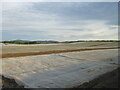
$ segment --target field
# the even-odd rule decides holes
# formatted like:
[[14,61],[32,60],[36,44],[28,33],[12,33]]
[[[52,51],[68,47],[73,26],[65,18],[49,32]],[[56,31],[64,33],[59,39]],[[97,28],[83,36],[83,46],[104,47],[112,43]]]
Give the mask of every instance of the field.
[[14,45],[8,44],[10,45],[4,45],[0,48],[2,51],[2,56],[3,58],[7,57],[11,57],[26,56],[34,55],[47,54],[55,53],[70,52],[83,50],[94,49],[110,49],[118,47],[118,43],[116,42],[84,42],[82,43],[65,44],[47,44],[31,45]]
[[[2,67],[2,71],[0,74],[7,78],[12,79],[14,79],[17,84],[22,87],[27,88],[71,88],[76,87],[92,80],[104,74],[112,71],[117,69],[118,67],[118,42],[86,42],[82,43],[71,43],[62,44],[64,43],[58,44],[49,44],[29,45],[14,45],[10,44],[6,45],[2,45],[1,49],[2,51],[2,59],[1,57],[2,62],[0,63]],[[2,83],[5,83],[4,79]]]

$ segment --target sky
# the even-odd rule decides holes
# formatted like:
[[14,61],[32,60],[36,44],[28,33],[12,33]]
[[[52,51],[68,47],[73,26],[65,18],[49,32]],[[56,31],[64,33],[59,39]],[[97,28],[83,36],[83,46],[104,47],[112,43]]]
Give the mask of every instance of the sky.
[[116,2],[6,2],[2,3],[2,40],[14,40],[18,39],[23,40],[53,40],[58,41],[77,40],[102,40],[114,40],[118,39],[118,3]]

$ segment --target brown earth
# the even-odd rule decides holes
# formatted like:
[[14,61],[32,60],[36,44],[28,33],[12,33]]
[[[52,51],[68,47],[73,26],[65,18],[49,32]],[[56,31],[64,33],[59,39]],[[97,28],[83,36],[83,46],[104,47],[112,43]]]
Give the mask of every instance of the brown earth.
[[116,42],[112,43],[114,42],[89,42],[85,43],[80,43],[66,44],[46,44],[32,45],[18,45],[20,44],[16,45],[8,44],[10,45],[4,45],[1,47],[0,48],[2,54],[13,53],[21,53],[36,52],[43,52],[48,51],[63,50],[69,50],[73,49],[71,50],[77,49],[92,48],[101,48],[99,47],[104,48],[108,47],[106,48],[111,47],[118,47],[118,43]]
[[[20,53],[10,53],[2,54],[2,58],[6,58],[17,57],[29,56],[38,55],[50,54],[61,53],[71,52],[84,51],[97,50],[111,49],[116,49],[120,48],[120,47],[113,47],[111,48],[98,48],[84,49],[80,49],[66,50],[59,50],[49,51],[45,51],[41,52],[43,51],[39,52],[34,52]],[[1,57],[0,56],[0,58],[1,58]]]

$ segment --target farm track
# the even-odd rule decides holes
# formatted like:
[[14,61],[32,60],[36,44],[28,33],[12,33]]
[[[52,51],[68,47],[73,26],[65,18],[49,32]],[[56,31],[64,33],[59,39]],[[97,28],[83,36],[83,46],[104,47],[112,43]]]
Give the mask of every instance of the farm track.
[[120,48],[120,47],[110,47],[108,48],[94,48],[84,49],[80,49],[66,50],[58,50],[48,51],[34,52],[18,53],[10,53],[2,54],[2,57],[0,57],[1,58],[6,58],[19,57],[28,56],[39,55],[52,54],[61,53],[72,52],[85,51],[98,50],[111,49],[116,49]]

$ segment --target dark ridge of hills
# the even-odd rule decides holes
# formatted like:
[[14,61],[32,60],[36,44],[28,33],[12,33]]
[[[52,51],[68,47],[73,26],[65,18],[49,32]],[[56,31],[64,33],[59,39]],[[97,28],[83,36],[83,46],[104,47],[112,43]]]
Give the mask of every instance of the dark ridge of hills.
[[60,41],[62,42],[58,41],[49,40],[41,41],[37,41],[23,40],[11,40],[7,41],[3,41],[0,43],[5,43],[18,44],[44,44],[57,43],[71,43],[84,42],[120,42],[120,40],[83,40],[69,41]]
[[24,40],[13,40],[9,41],[3,41],[0,43],[5,43],[18,44],[43,44],[56,43],[60,43],[57,41],[51,41],[53,40],[45,41],[36,41]]

